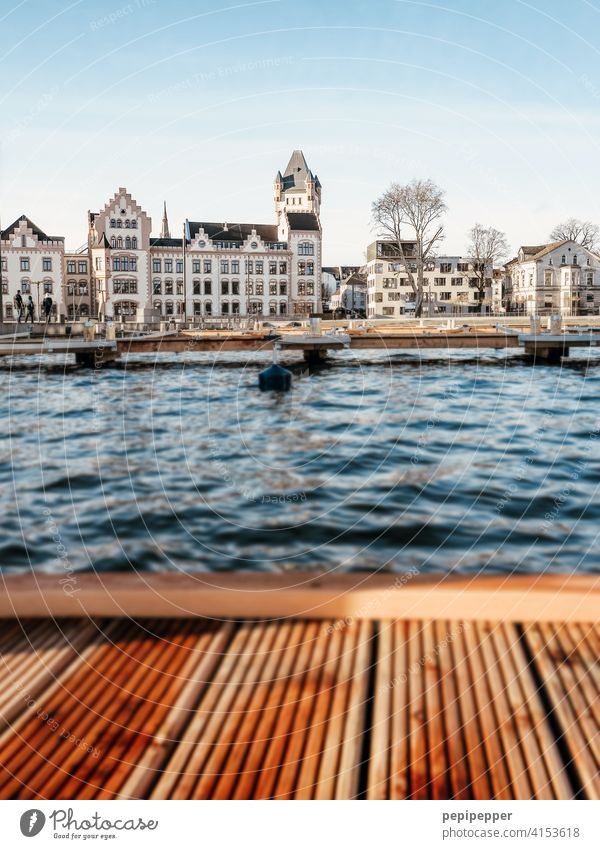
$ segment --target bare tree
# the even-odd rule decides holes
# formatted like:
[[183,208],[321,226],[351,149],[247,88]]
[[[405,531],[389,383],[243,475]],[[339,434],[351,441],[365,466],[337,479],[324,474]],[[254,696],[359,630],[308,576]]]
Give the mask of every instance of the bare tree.
[[[392,251],[398,256],[401,269],[407,276],[415,297],[415,316],[421,316],[423,301],[423,278],[424,266],[434,255],[435,248],[444,237],[443,226],[440,221],[446,209],[443,190],[430,180],[415,179],[405,185],[394,183],[372,205],[372,217],[379,236],[390,240]],[[414,255],[406,256],[404,244],[413,241],[415,246]]]
[[478,304],[480,313],[483,309],[486,284],[492,280],[494,265],[506,258],[509,252],[509,246],[504,233],[491,226],[485,227],[477,222],[469,232],[469,243],[467,249],[467,256],[472,260],[475,287],[479,293]]
[[593,250],[597,249],[600,238],[600,228],[596,225],[589,221],[584,221],[574,218],[570,218],[556,225],[551,232],[549,237],[552,241],[567,240],[575,241],[584,247]]

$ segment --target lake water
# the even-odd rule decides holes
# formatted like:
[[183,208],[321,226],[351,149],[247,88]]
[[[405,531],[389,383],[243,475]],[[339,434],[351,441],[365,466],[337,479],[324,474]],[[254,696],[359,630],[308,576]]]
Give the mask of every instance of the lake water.
[[581,351],[560,367],[531,367],[522,355],[495,351],[478,358],[459,352],[425,355],[345,352],[334,356],[329,366],[309,374],[296,359],[293,391],[286,395],[262,394],[256,388],[258,372],[271,362],[268,354],[257,356],[245,367],[242,354],[130,357],[117,367],[94,372],[40,356],[0,362],[0,564],[4,570],[153,570],[403,570],[477,572],[593,571],[600,568],[600,356]]

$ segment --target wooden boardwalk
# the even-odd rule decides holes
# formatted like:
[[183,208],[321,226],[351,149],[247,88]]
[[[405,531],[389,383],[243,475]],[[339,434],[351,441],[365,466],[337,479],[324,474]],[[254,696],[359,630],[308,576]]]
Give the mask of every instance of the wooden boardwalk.
[[288,618],[275,621],[193,618],[74,618],[0,619],[0,797],[4,799],[226,798],[367,799],[539,799],[600,798],[600,628],[597,624],[410,618]]

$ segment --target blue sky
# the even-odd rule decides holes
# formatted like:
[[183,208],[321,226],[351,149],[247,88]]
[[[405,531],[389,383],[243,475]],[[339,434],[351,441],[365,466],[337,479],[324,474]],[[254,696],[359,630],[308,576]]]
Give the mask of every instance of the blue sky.
[[284,168],[293,148],[300,147],[322,183],[325,263],[360,262],[371,239],[370,204],[391,182],[429,176],[446,189],[448,206],[444,252],[458,254],[466,248],[466,231],[477,220],[505,230],[512,245],[543,242],[555,221],[573,215],[600,221],[597,164],[600,151],[600,52],[595,35],[600,29],[600,0],[451,0],[435,3],[383,0],[340,2],[336,0],[265,0],[261,2],[156,0],[71,1],[9,0],[0,9],[0,214],[5,225],[25,211],[43,230],[65,235],[71,248],[86,241],[86,210],[100,208],[119,186],[126,186],[153,217],[154,231],[159,229],[163,198],[167,201],[172,231],[185,219],[269,222],[273,220],[272,182],[278,168]]

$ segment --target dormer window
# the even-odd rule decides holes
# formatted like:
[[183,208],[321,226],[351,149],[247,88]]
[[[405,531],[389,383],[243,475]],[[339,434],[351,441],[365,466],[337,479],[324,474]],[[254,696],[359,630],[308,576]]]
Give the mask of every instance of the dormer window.
[[562,264],[566,264],[566,255],[562,255],[561,262]]

